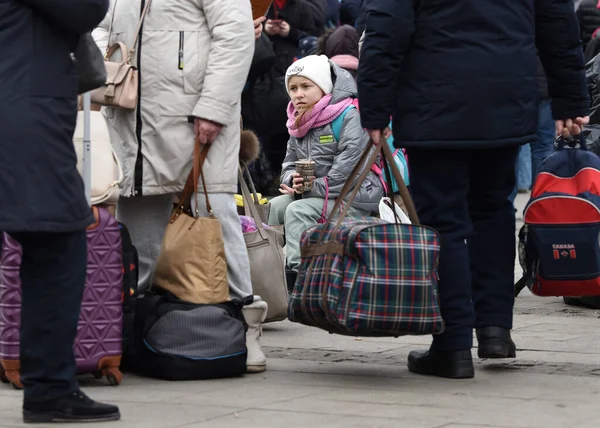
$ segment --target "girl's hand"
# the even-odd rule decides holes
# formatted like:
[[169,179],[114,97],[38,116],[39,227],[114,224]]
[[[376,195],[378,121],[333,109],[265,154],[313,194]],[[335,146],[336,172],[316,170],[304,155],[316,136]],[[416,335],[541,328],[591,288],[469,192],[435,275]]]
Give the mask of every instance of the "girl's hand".
[[300,194],[301,192],[302,194],[301,188],[302,190],[304,180],[302,176],[301,175],[297,173],[293,173],[292,175],[293,179],[292,181],[293,185],[294,186],[292,186],[296,193]]
[[292,197],[294,197],[295,193],[295,190],[292,188],[284,184],[280,184],[280,190],[279,188],[280,193],[284,195],[288,195]]

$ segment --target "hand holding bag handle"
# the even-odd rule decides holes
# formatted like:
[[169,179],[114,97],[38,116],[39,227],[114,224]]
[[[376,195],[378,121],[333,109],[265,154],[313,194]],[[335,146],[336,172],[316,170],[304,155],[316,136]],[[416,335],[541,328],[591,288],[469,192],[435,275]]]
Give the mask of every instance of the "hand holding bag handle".
[[[409,218],[414,225],[420,224],[416,210],[413,201],[401,175],[394,161],[392,152],[387,144],[376,144],[372,141],[370,141],[342,189],[336,201],[332,212],[336,212],[339,209],[348,193],[351,191],[349,198],[341,212],[335,227],[330,236],[334,236],[341,225],[349,210],[364,181],[370,172],[370,168],[368,166],[373,164],[377,159],[378,155],[382,153],[386,171],[390,170],[398,185],[400,195],[407,209]],[[391,192],[391,186],[388,186],[388,195],[393,201],[393,195]],[[360,173],[358,180],[354,184],[352,178],[355,177]],[[325,224],[327,225],[331,224],[333,216],[330,217]],[[328,227],[324,227],[321,232],[321,240],[327,228]],[[370,150],[374,147],[373,153],[369,155]]]
[[[230,300],[226,258],[221,224],[214,214],[209,199],[203,171],[203,166],[211,146],[210,144],[202,145],[195,140],[193,166],[177,205],[166,228],[160,254],[157,261],[154,278],[154,284],[182,300],[197,304],[217,304]],[[191,196],[197,192],[200,177],[202,180],[203,192],[206,199],[206,206],[209,217],[200,216],[198,197],[194,209],[196,216],[190,215]]]
[[[185,186],[180,196],[177,208],[171,219],[171,223],[173,223],[174,219],[185,210],[189,210],[191,213],[191,197],[193,194],[198,192],[199,179],[202,178],[203,191],[208,213],[211,218],[216,218],[210,204],[203,171],[203,166],[211,146],[211,144],[207,144],[203,145],[196,139],[194,146],[194,158],[192,170],[188,176]],[[196,218],[199,214],[199,209],[198,200],[196,197],[196,203],[195,210]]]

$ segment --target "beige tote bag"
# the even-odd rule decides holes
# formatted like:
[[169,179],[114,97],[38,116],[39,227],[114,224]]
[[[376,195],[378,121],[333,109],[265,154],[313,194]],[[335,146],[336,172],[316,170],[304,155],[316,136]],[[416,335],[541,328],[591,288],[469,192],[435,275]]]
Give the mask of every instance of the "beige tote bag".
[[[193,167],[177,205],[174,210],[164,236],[160,255],[155,269],[153,285],[169,292],[181,300],[196,304],[216,304],[230,301],[227,267],[221,224],[212,211],[206,187],[203,171],[203,165],[211,145],[202,145],[196,140],[195,145]],[[194,217],[191,210],[199,211],[197,203],[195,207],[190,207],[190,198],[197,191],[200,177],[201,177],[209,217]]]
[[[248,210],[250,215],[256,223],[257,231],[244,234],[250,265],[253,294],[261,297],[268,305],[268,310],[265,322],[281,321],[287,319],[288,295],[285,271],[285,257],[283,253],[283,233],[274,229],[264,227],[256,205],[252,201],[251,194],[244,177],[241,167],[238,174],[238,179],[241,189],[244,202],[244,208]],[[254,186],[248,173],[248,180],[254,189]]]

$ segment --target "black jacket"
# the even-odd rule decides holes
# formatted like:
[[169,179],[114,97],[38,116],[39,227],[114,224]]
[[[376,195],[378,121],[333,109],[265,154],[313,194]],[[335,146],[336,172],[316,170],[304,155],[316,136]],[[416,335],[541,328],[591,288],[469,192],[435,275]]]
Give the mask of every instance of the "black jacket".
[[322,16],[319,14],[321,9],[319,3],[309,3],[309,0],[288,0],[282,10],[278,10],[274,2],[267,15],[267,19],[281,19],[287,22],[290,26],[290,34],[286,37],[274,36],[270,38],[274,45],[276,56],[276,61],[275,66],[276,74],[283,75],[299,53],[298,42],[302,37],[309,36],[319,37],[323,32],[324,28],[322,24],[319,28],[317,24],[317,20],[321,19],[324,24],[324,4],[322,11]]
[[538,94],[540,102],[549,98],[548,87],[548,83],[545,72],[542,62],[538,59],[537,75],[538,83]]
[[362,49],[358,76],[362,123],[367,128],[380,129],[386,126],[392,114],[395,142],[404,147],[457,148],[486,148],[518,145],[533,141],[536,135],[538,90],[536,45],[547,74],[554,118],[567,118],[586,115],[589,110],[583,60],[577,22],[571,3],[563,0],[524,0],[517,2],[500,2],[493,0],[443,0],[421,1],[418,11],[413,10],[413,0],[369,0],[366,18],[366,39]]
[[321,33],[324,32],[327,19],[327,11],[328,7],[327,4],[327,0],[306,0],[311,11],[311,14],[313,18],[314,27],[320,30]]
[[17,232],[66,232],[84,230],[93,220],[84,192],[83,182],[76,168],[76,157],[72,140],[76,119],[77,76],[71,55],[81,34],[94,28],[104,17],[108,7],[108,0],[0,0],[0,45],[4,51],[0,65],[0,166],[0,231]]
[[597,8],[598,0],[583,0],[577,10],[577,17],[579,22],[581,38],[583,45],[584,51],[591,40],[592,35],[600,26],[600,9]]
[[362,35],[365,29],[366,21],[366,8],[367,4],[366,0],[361,0],[359,14],[355,23],[355,28],[359,35]]
[[355,26],[360,16],[363,0],[342,0],[340,4],[340,25],[350,25]]

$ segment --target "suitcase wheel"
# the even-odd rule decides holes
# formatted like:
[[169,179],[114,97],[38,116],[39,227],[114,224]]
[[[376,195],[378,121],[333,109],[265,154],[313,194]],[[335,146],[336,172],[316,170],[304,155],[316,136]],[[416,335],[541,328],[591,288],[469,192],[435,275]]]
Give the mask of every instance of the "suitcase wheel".
[[120,385],[122,381],[123,376],[119,369],[114,367],[108,367],[110,368],[103,369],[102,374],[106,379],[109,385],[116,386]]
[[20,366],[18,361],[8,361],[4,360],[0,365],[0,381],[3,383],[10,383],[17,390],[23,389],[23,385],[20,379]]
[[96,371],[98,372],[94,372],[93,375],[95,379],[99,379],[103,378],[103,375],[101,371]]

